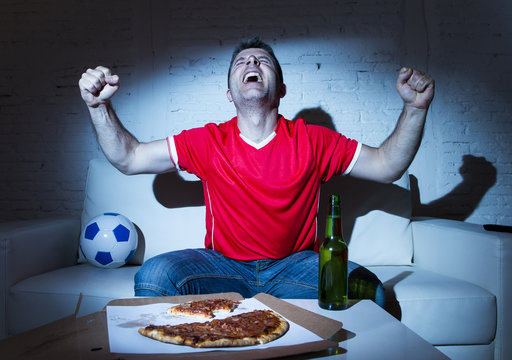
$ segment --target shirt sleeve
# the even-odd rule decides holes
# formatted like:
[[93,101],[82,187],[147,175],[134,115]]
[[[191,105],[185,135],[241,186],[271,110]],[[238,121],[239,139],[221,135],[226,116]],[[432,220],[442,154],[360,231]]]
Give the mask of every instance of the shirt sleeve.
[[173,136],[169,142],[170,154],[171,158],[179,168],[179,169],[193,174],[197,176],[201,179],[205,179],[206,169],[207,165],[208,167],[210,142],[208,141],[209,137],[206,134],[208,130],[204,127],[181,131],[183,132]]
[[172,162],[177,169],[178,167],[178,159],[175,142],[174,143],[174,138],[175,137],[171,136],[166,137],[169,155],[169,156]]
[[335,131],[322,126],[314,125],[308,125],[308,131],[315,156],[318,171],[322,182],[325,182],[334,176],[345,175],[349,174],[358,158],[361,148],[361,144],[357,141],[349,138]]
[[363,145],[359,142],[357,142],[357,145],[356,150],[352,159],[352,160],[347,168],[343,173],[343,175],[347,175],[349,174],[356,163],[359,157],[362,146]]

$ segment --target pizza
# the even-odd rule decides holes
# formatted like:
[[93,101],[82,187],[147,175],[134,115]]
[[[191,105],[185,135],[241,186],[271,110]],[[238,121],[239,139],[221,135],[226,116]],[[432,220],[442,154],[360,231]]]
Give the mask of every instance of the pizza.
[[138,332],[145,336],[162,342],[200,348],[233,347],[256,345],[267,343],[280,337],[288,331],[289,325],[287,321],[278,314],[270,310],[254,310],[254,311],[232,316],[224,319],[215,319],[203,323],[199,322],[179,324],[180,325],[151,325],[139,329]]
[[216,313],[227,313],[231,312],[239,306],[240,301],[225,299],[213,299],[190,301],[183,304],[175,305],[167,310],[168,315],[193,317],[194,318],[209,319],[214,317]]

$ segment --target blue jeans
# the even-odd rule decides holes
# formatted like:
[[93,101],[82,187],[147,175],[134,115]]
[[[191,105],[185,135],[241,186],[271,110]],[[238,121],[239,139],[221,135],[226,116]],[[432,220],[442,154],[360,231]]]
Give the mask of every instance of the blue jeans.
[[[145,262],[135,276],[135,296],[166,296],[228,292],[237,292],[245,298],[249,298],[259,293],[266,293],[279,298],[318,298],[318,254],[313,251],[306,251],[295,253],[283,259],[275,260],[269,259],[250,261],[238,261],[224,256],[216,251],[205,249],[189,249],[165,253],[154,257]],[[381,306],[384,306],[385,299],[383,286],[376,276],[365,268],[349,261],[348,267],[349,275],[349,299],[371,299]]]

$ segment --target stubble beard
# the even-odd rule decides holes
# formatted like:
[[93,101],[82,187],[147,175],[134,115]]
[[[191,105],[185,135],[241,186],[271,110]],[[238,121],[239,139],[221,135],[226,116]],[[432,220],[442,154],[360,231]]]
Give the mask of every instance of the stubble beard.
[[237,97],[234,100],[235,105],[238,109],[242,109],[245,111],[260,111],[265,108],[271,108],[279,106],[279,100],[273,99],[272,98],[267,88],[265,90],[255,93],[251,92],[249,93],[239,93]]

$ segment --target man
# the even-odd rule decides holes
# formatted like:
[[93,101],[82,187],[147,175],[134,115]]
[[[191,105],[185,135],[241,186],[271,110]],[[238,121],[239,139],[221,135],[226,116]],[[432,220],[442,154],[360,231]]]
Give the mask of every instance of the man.
[[[278,114],[279,101],[287,94],[281,68],[270,46],[256,39],[244,42],[234,51],[228,73],[227,99],[236,107],[236,117],[220,125],[211,124],[160,140],[141,143],[123,127],[109,102],[119,87],[119,78],[104,67],[86,70],[79,82],[82,97],[88,107],[100,146],[110,162],[125,174],[162,173],[179,167],[198,176],[202,181],[205,194],[207,230],[204,249],[188,249],[159,255],[145,262],[135,277],[135,294],[139,296],[173,295],[235,291],[248,298],[262,291],[283,298],[317,298],[318,266],[317,212],[320,184],[337,175],[348,174],[360,178],[389,183],[399,178],[410,164],[419,146],[428,108],[434,94],[434,80],[428,75],[409,68],[400,69],[396,87],[404,103],[396,128],[379,148],[370,147],[323,127],[308,125],[302,120],[290,121]],[[361,289],[361,285],[350,287],[351,283],[367,283],[366,290],[372,289],[369,296],[352,291],[350,298],[368,297],[383,305],[384,293],[381,283],[371,272],[353,263],[349,263],[349,289]],[[186,239],[171,239],[168,241],[186,241]]]

